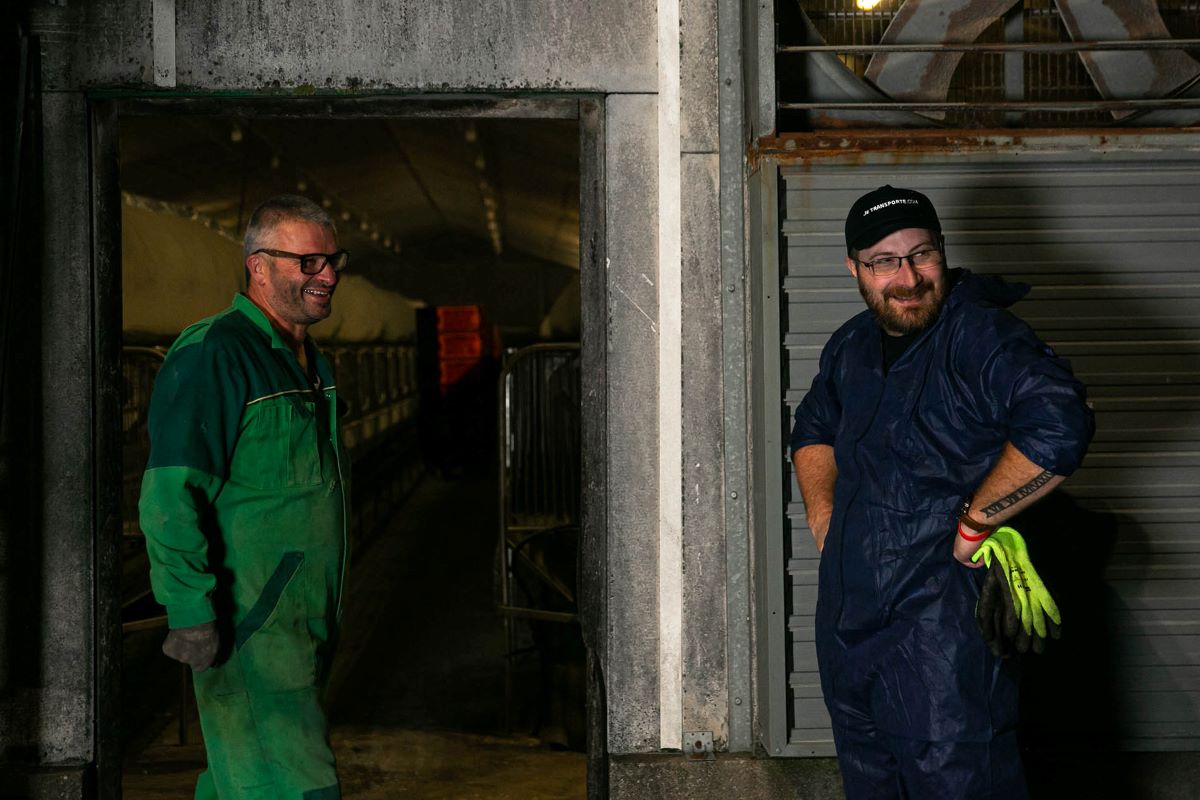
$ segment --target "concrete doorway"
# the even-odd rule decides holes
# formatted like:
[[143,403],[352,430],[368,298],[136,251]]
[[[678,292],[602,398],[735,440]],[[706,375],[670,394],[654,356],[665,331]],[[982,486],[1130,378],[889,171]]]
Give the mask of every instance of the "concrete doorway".
[[[234,248],[253,204],[278,190],[307,194],[336,212],[341,242],[353,252],[371,254],[351,266],[375,286],[361,300],[411,298],[430,306],[477,303],[489,308],[498,339],[514,346],[572,335],[582,342],[585,380],[603,387],[603,287],[592,268],[603,256],[602,105],[589,99],[518,100],[464,98],[437,101],[379,100],[106,101],[97,105],[97,223],[101,230],[125,218],[124,250],[129,253],[166,228],[206,228],[194,241],[227,241],[174,254],[200,267],[203,252]],[[389,796],[402,786],[388,780],[420,780],[405,752],[428,765],[432,747],[473,758],[492,749],[512,765],[495,779],[512,783],[513,796],[530,796],[522,772],[556,774],[562,780],[544,796],[584,796],[583,755],[541,747],[538,711],[516,715],[512,741],[502,731],[502,689],[487,672],[494,642],[460,642],[475,657],[464,667],[446,636],[422,639],[419,654],[404,652],[414,615],[437,631],[436,610],[472,620],[471,637],[500,631],[500,617],[488,618],[493,585],[478,586],[491,570],[496,521],[483,512],[495,505],[494,476],[481,466],[494,459],[494,442],[483,447],[465,475],[428,464],[401,436],[392,456],[371,462],[376,496],[358,505],[362,537],[349,589],[370,600],[346,606],[344,657],[331,681],[331,718],[347,796]],[[122,614],[123,632],[110,625],[107,645],[125,653],[125,679],[118,695],[114,676],[99,683],[113,688],[99,702],[123,719],[127,797],[177,796],[196,769],[198,731],[178,715],[181,673],[155,651],[162,634],[138,572],[135,522],[125,513],[120,555],[98,588],[102,606]],[[398,315],[375,308],[379,330],[353,333],[354,315],[344,308],[346,331],[329,344],[359,378],[355,389],[364,399],[356,430],[364,453],[377,453],[385,432],[417,421],[404,415],[418,393],[417,331],[387,330]],[[120,346],[148,350],[171,342],[171,331],[214,311],[195,298],[209,282],[184,271],[146,295],[125,264],[125,290],[107,304],[116,314],[100,323]],[[446,562],[450,549],[433,547],[453,511],[469,512],[449,524],[467,527],[487,551],[461,570]],[[437,690],[426,692],[399,677],[380,685],[380,637],[391,639],[397,664],[428,674],[450,664]],[[129,493],[138,458],[124,445],[116,463],[124,464],[122,477],[109,470],[109,491]],[[447,603],[412,580],[418,573],[436,582],[469,581],[470,591],[446,585],[460,603]],[[128,401],[135,383],[111,346],[97,360],[120,368],[122,398]],[[603,530],[584,525],[584,559],[602,546]],[[543,752],[564,766],[549,770],[534,763]],[[116,238],[99,235],[97,247],[114,255]],[[443,199],[446,184],[472,187],[471,196],[460,190]],[[170,278],[172,264],[163,259],[155,277]],[[121,430],[136,422],[125,402]],[[110,767],[100,780],[111,787],[118,780]],[[427,154],[438,149],[459,153],[441,160]],[[382,744],[375,738],[379,724],[390,728]],[[150,266],[165,252],[149,246]],[[435,568],[413,573],[413,559]],[[415,792],[440,797],[430,785]],[[390,148],[385,165],[376,148]]]

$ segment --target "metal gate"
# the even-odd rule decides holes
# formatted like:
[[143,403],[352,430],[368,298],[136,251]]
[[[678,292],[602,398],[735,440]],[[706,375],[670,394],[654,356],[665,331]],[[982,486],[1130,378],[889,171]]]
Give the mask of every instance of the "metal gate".
[[513,659],[525,651],[517,640],[516,618],[570,624],[578,621],[577,569],[580,523],[581,471],[581,417],[580,348],[578,343],[534,345],[509,354],[501,371],[498,396],[499,441],[499,556],[501,560],[498,604],[504,620],[506,639],[506,715],[511,716]]

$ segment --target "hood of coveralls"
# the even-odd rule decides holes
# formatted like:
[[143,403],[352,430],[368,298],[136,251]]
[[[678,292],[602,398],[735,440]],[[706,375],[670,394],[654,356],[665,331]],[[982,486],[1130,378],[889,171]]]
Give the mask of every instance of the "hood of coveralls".
[[1030,284],[1018,282],[1011,283],[998,276],[976,274],[965,268],[948,269],[948,280],[951,286],[946,302],[946,307],[969,302],[980,302],[1003,308],[1007,308],[1025,297],[1032,288]]

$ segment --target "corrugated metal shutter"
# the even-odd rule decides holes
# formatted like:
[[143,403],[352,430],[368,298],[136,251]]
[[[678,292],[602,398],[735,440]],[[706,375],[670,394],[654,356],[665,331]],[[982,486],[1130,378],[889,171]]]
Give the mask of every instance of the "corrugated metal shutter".
[[[1082,507],[1102,513],[1115,524],[1116,541],[1104,575],[1113,651],[1111,668],[1116,732],[1124,749],[1179,750],[1200,747],[1200,405],[1200,159],[1194,138],[1180,138],[1178,148],[1146,152],[1125,142],[1121,151],[1106,152],[1101,142],[1093,150],[1040,152],[1036,146],[1004,153],[878,154],[872,159],[821,159],[779,169],[782,380],[788,419],[814,377],[820,352],[832,331],[864,306],[842,263],[844,212],[861,193],[886,183],[920,189],[934,200],[944,225],[950,264],[1033,284],[1034,292],[1013,309],[1074,366],[1087,388],[1097,416],[1097,434],[1083,468],[1064,487]],[[787,462],[783,540],[790,608],[786,628],[788,724],[787,755],[831,754],[829,723],[819,688],[812,628],[818,559]]]

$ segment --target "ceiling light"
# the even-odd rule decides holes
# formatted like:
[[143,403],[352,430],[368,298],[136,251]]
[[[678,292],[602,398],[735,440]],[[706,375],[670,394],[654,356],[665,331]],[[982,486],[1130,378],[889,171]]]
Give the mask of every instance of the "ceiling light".
[[371,232],[370,237],[372,241],[378,241],[380,237],[380,233],[376,230]]
[[359,227],[360,231],[365,232],[370,228],[369,224],[365,219],[360,222]]
[[230,140],[235,143],[241,142],[243,138],[243,134],[242,130],[238,124],[234,123],[230,132]]
[[351,218],[351,213],[348,211],[343,211],[340,216],[344,222],[348,222]]
[[273,155],[269,163],[272,170],[278,169],[281,163],[280,159],[278,155]]
[[322,207],[327,208],[325,209],[331,208],[333,204],[332,200],[328,197],[323,197],[321,203]]
[[392,241],[391,237],[385,237],[383,240],[383,246],[386,248],[390,248],[392,245]]
[[859,10],[868,11],[875,9],[879,4],[881,0],[856,0],[856,5]]
[[308,186],[305,180],[302,179],[297,182],[296,187],[298,191],[303,192],[307,190]]
[[486,166],[486,161],[482,156],[478,156],[474,162],[475,167],[479,170],[484,170]]

